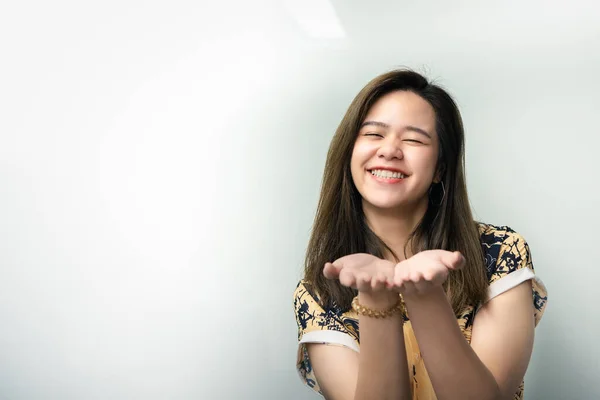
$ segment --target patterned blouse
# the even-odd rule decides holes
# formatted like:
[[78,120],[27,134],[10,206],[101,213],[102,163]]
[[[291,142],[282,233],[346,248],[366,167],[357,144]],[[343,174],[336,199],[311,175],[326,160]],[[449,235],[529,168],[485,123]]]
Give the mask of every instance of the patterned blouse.
[[[318,303],[318,296],[303,279],[298,285],[294,293],[294,304],[298,329],[299,348],[297,358],[297,368],[303,382],[322,395],[320,388],[313,372],[306,347],[306,343],[317,343],[344,346],[359,352],[359,336],[358,315],[351,309],[345,312],[336,308],[324,310]],[[547,292],[543,283],[535,276],[529,247],[523,237],[508,227],[501,227],[479,223],[479,229],[489,283],[488,300],[515,287],[526,280],[532,280],[535,325],[537,326],[545,310],[547,299]],[[408,316],[404,314],[404,333],[412,387],[413,399],[425,400],[436,399],[431,382],[428,375]],[[461,314],[457,322],[466,340],[470,343],[473,322],[476,311],[475,306],[468,306]],[[518,400],[523,399],[524,382],[521,383],[513,399]]]

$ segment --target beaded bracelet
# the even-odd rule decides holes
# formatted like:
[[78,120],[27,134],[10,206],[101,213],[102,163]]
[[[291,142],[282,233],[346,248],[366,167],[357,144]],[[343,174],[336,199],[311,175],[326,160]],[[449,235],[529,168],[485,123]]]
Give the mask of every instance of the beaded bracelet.
[[355,296],[352,302],[352,309],[360,315],[361,315],[373,318],[386,318],[391,316],[399,312],[404,315],[404,304],[400,295],[396,304],[390,308],[382,311],[376,310],[371,309],[360,304],[358,300],[358,296]]

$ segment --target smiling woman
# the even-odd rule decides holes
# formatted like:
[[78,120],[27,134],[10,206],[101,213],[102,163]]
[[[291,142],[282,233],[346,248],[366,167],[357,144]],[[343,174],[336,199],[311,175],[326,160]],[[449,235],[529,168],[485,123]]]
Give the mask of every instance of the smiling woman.
[[432,180],[439,182],[439,173],[435,172],[439,144],[437,138],[426,132],[435,132],[435,113],[431,106],[421,97],[411,91],[394,91],[379,98],[370,109],[355,141],[351,159],[351,171],[354,184],[364,200],[363,211],[369,213],[366,209],[371,207],[386,208],[403,205],[394,208],[412,212],[412,207],[427,208],[427,197],[422,194],[427,191]]
[[333,139],[328,153],[320,198],[305,263],[305,275],[297,287],[294,300],[299,336],[298,369],[305,383],[329,399],[466,399],[522,399],[524,377],[533,348],[534,330],[545,309],[547,294],[543,283],[535,276],[529,247],[523,237],[511,229],[473,221],[464,178],[464,134],[459,110],[448,93],[413,71],[397,70],[382,75],[369,82],[352,102]]

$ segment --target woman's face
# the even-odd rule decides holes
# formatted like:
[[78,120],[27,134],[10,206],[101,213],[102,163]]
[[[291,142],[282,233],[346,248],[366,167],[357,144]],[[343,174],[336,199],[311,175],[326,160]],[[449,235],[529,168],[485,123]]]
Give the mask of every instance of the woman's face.
[[364,205],[380,209],[412,208],[428,204],[428,189],[436,177],[436,171],[439,143],[435,128],[435,113],[430,104],[418,95],[409,91],[396,91],[383,96],[372,106],[361,126],[354,147],[351,160],[351,172],[354,183],[362,197]]

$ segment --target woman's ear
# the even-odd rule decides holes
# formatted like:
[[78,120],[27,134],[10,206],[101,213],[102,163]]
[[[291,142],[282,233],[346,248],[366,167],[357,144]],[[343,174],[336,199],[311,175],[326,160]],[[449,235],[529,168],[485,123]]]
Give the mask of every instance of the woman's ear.
[[443,176],[445,172],[445,164],[444,166],[443,164],[438,167],[435,175],[434,176],[433,183],[437,184],[438,183],[442,181]]

